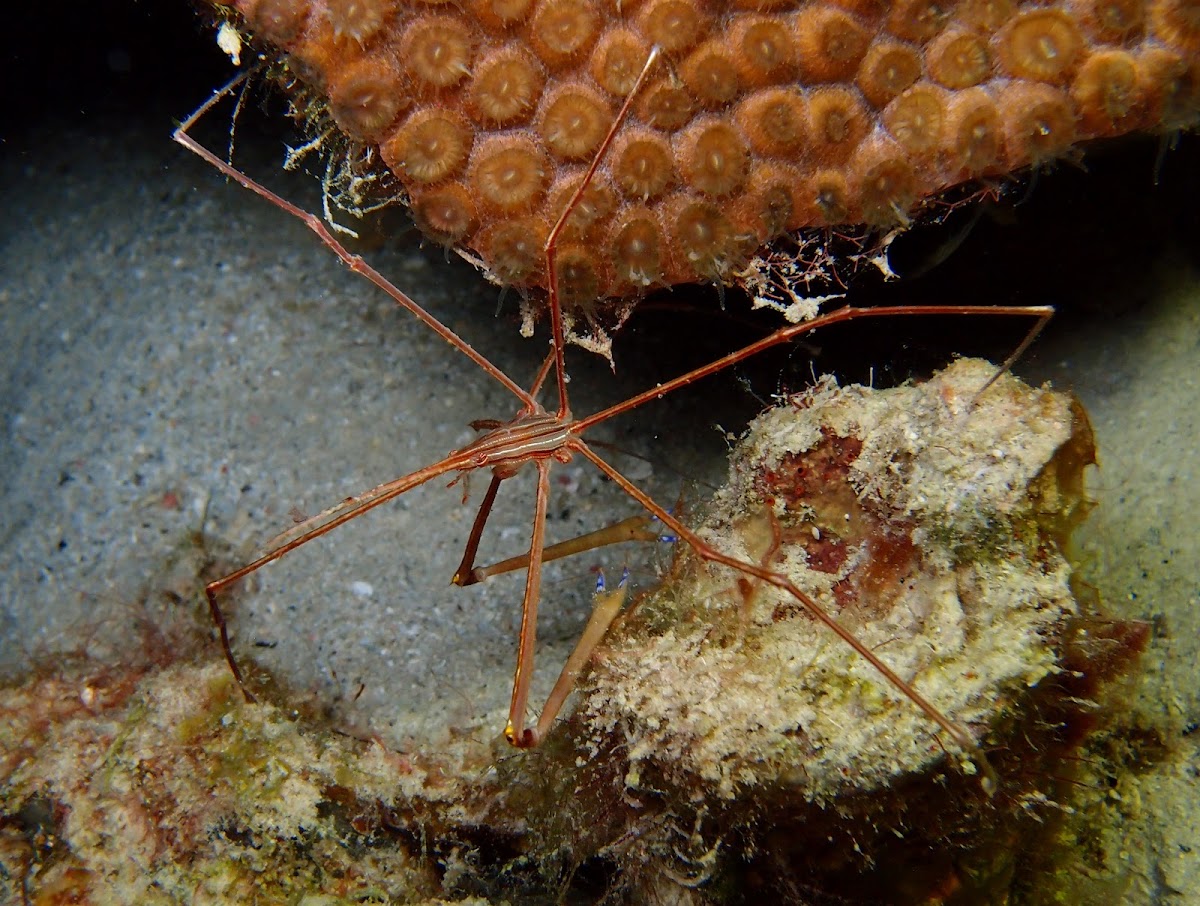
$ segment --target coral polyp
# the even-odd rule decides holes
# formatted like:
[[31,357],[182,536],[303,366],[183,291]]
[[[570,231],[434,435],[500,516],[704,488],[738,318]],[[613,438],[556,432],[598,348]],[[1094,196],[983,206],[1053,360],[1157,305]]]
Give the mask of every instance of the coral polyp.
[[952,98],[946,114],[946,129],[951,141],[950,166],[965,174],[981,174],[992,168],[999,162],[1003,144],[1002,124],[996,104],[986,92],[961,92]]
[[783,89],[758,93],[743,103],[736,114],[736,122],[754,150],[762,156],[789,159],[805,144],[807,133],[807,112],[804,99],[799,92]]
[[335,35],[349,37],[363,45],[382,28],[390,6],[383,0],[330,0],[325,11]]
[[619,141],[614,151],[613,179],[627,198],[644,202],[659,196],[669,188],[675,180],[674,167],[674,157],[669,143],[656,133],[644,132],[630,132]]
[[1012,77],[1055,83],[1066,81],[1076,66],[1083,50],[1083,39],[1074,21],[1064,12],[1053,10],[1036,10],[1020,14],[1000,36],[999,43],[1001,64]]
[[338,73],[329,90],[330,111],[338,125],[352,137],[364,141],[378,140],[385,136],[388,129],[409,104],[403,93],[401,75],[388,60],[366,58]]
[[869,223],[883,227],[907,222],[907,211],[918,191],[918,180],[910,159],[914,149],[904,147],[899,143],[880,140],[861,147],[855,161],[855,171],[861,173],[860,193],[862,208],[862,217]]
[[1004,89],[1000,98],[1006,130],[1005,146],[1009,158],[1022,158],[1040,162],[1052,159],[1065,151],[1076,138],[1076,120],[1069,96],[1063,91],[1044,84],[1027,82],[1017,82]]
[[813,92],[809,99],[809,134],[812,138],[810,147],[815,157],[823,162],[843,162],[852,155],[869,130],[870,122],[864,106],[855,92],[840,88],[825,88]]
[[471,146],[471,134],[460,117],[435,110],[424,110],[415,115],[379,149],[384,160],[399,172],[403,172],[413,181],[420,184],[439,182],[456,173],[463,167],[469,155]]
[[567,85],[557,90],[545,103],[539,130],[540,136],[553,155],[563,160],[589,160],[607,133],[612,115],[607,104],[594,90],[582,85]]
[[400,46],[400,51],[416,86],[431,90],[444,89],[456,85],[469,75],[474,55],[473,38],[470,30],[454,18],[440,16],[418,19],[410,25],[403,36]]
[[[857,75],[856,84],[866,99],[876,107],[881,108],[920,78],[922,71],[922,62],[918,51],[910,45],[887,41],[874,43],[866,55]],[[934,79],[938,78],[935,70]]]
[[681,66],[680,77],[684,86],[702,107],[720,108],[728,104],[739,96],[740,90],[738,69],[733,58],[722,42],[707,42],[691,53]]
[[719,197],[728,195],[741,187],[745,180],[748,164],[748,157],[745,145],[736,129],[719,122],[706,122],[702,121],[683,139],[686,149],[683,154],[683,175],[686,182],[706,195]]
[[461,184],[455,183],[424,194],[415,204],[413,212],[417,224],[432,238],[447,245],[453,245],[474,228],[477,216],[474,201]]
[[955,11],[952,5],[936,0],[894,0],[888,4],[886,27],[891,34],[910,41],[919,42],[928,41],[952,21]]
[[787,229],[796,219],[802,208],[802,203],[798,200],[800,192],[800,179],[793,168],[775,164],[763,164],[755,168],[750,175],[735,214],[735,218],[746,233],[758,237],[775,235]]
[[704,13],[687,0],[650,0],[643,8],[636,24],[650,42],[661,47],[669,54],[676,54],[691,48],[711,24]]
[[851,207],[851,192],[844,173],[838,170],[824,170],[818,172],[813,178],[811,190],[811,199],[813,211],[813,220],[817,223],[830,226],[843,222],[857,214],[857,209]]
[[541,223],[527,218],[511,218],[486,232],[482,237],[481,251],[489,267],[506,282],[517,284],[525,282],[541,270],[544,259],[542,244],[545,240],[545,230]]
[[1163,0],[1150,5],[1150,25],[1154,33],[1168,45],[1193,53],[1200,52],[1200,9],[1194,0]]
[[679,248],[687,257],[697,272],[713,278],[717,277],[727,269],[731,261],[738,260],[741,244],[732,224],[716,205],[706,202],[695,202],[680,199],[677,203],[679,207],[673,219],[675,230],[674,239]]
[[495,138],[478,148],[473,155],[470,178],[472,186],[487,204],[499,212],[513,212],[531,208],[545,190],[548,180],[548,164],[538,145],[526,139]]
[[588,0],[543,0],[535,10],[530,32],[530,36],[534,50],[547,65],[553,68],[561,68],[578,59],[591,48],[600,33],[600,13]]
[[633,209],[615,228],[610,246],[612,266],[619,280],[634,287],[643,287],[658,282],[662,272],[662,239],[660,227],[651,211]]
[[535,107],[544,82],[544,77],[538,64],[526,55],[515,49],[503,49],[481,60],[475,69],[471,87],[466,98],[467,106],[476,121],[498,126],[515,124],[526,120]]
[[310,10],[307,4],[296,3],[292,0],[255,0],[247,3],[243,9],[244,14],[253,16],[258,33],[265,39],[282,48],[290,49],[303,34]]
[[930,43],[928,50],[928,65],[932,79],[946,88],[955,89],[964,89],[980,84],[990,77],[992,70],[992,62],[987,44],[979,34],[964,30],[960,31],[948,30]]
[[777,84],[786,80],[794,65],[794,47],[784,22],[766,17],[746,17],[737,21],[737,30],[733,36],[734,60],[742,80],[747,85],[764,86]]
[[1138,109],[1143,100],[1134,57],[1125,51],[1113,50],[1094,54],[1081,66],[1072,86],[1072,97],[1080,113],[1080,117],[1085,129],[1093,130],[1113,127],[1129,118],[1141,115]]
[[941,146],[945,129],[946,111],[946,93],[931,85],[919,85],[908,89],[893,101],[884,112],[884,125],[893,138],[903,147],[915,156],[930,155]]
[[608,30],[600,41],[592,57],[590,71],[597,84],[615,99],[622,100],[631,93],[650,52],[645,40],[630,28]]
[[813,5],[801,10],[794,24],[797,42],[797,54],[802,75],[805,81],[817,83],[847,80],[853,76],[871,43],[871,33],[856,17],[833,6]]

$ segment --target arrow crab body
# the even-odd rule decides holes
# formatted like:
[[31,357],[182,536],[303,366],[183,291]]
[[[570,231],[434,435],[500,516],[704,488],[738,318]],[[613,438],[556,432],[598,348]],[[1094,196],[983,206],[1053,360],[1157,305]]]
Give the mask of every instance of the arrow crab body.
[[[662,507],[588,445],[583,435],[590,428],[819,328],[856,319],[929,315],[976,315],[979,311],[970,305],[896,306],[867,309],[844,307],[806,322],[789,325],[745,347],[588,416],[572,419],[567,392],[564,321],[558,284],[557,239],[619,131],[642,84],[660,62],[657,49],[651,53],[581,181],[544,245],[552,347],[530,390],[524,390],[495,365],[360,258],[346,250],[319,218],[298,208],[205,149],[190,136],[188,128],[234,86],[217,93],[175,132],[176,140],[234,180],[301,220],[351,269],[365,277],[517,397],[519,409],[512,421],[488,420],[474,424],[487,433],[474,442],[431,465],[352,497],[305,521],[272,541],[264,554],[246,566],[206,586],[206,593],[229,665],[249,699],[253,698],[233,655],[217,595],[237,581],[355,517],[441,475],[491,469],[491,483],[475,521],[454,583],[468,585],[480,577],[473,560],[499,484],[531,462],[539,472],[530,545],[522,559],[527,568],[515,676],[505,736],[515,747],[534,747],[545,737],[572,688],[579,668],[602,637],[603,631],[586,632],[533,727],[526,726],[545,541],[545,519],[552,467],[577,455],[589,461],[702,560],[730,568],[747,582],[777,589],[835,635],[952,740],[983,777],[984,788],[990,791],[995,780],[972,731],[952,720],[829,613],[828,608],[767,563],[726,553]],[[987,309],[990,316],[1030,318],[1038,324],[1014,357],[1024,349],[1053,312],[1044,306],[1007,306]],[[558,410],[550,414],[536,399],[551,374],[557,390]]]

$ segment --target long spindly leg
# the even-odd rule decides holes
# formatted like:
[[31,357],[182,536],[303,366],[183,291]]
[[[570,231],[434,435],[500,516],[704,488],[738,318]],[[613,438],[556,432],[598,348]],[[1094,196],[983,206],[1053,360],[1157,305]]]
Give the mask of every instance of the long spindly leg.
[[[188,130],[219,101],[230,94],[244,78],[244,73],[216,92],[175,130],[172,138],[223,174],[301,221],[352,270],[367,278],[444,340],[464,354],[517,397],[525,414],[538,408],[533,395],[525,391],[495,365],[356,255],[351,254],[316,216],[297,207],[217,156],[194,140]],[[436,476],[470,466],[469,458],[452,456],[435,465],[395,480],[357,497],[350,498],[295,527],[272,541],[267,552],[247,566],[206,586],[205,591],[214,623],[218,628],[224,655],[246,698],[254,700],[233,654],[225,619],[216,597],[230,585],[276,559],[368,510]],[[544,381],[555,356],[551,355],[544,362],[534,383],[535,391]]]
[[[743,361],[761,352],[820,328],[847,321],[870,318],[906,316],[973,316],[1022,317],[1036,319],[1037,325],[1030,335],[1035,336],[1054,314],[1054,307],[1048,306],[901,305],[866,308],[843,307],[809,321],[782,328],[763,338],[705,365],[656,386],[596,413],[576,420],[571,425],[574,434],[578,436],[591,427]],[[1022,351],[1032,339],[1028,339],[1021,346]]]
[[[187,131],[217,103],[231,92],[244,77],[244,73],[216,92],[173,132],[174,140],[204,160],[220,172],[304,223],[347,267],[369,280],[446,342],[460,351],[520,400],[524,407],[531,411],[536,407],[533,398],[498,367],[421,306],[401,291],[360,257],[349,252],[333,235],[318,217],[294,205],[217,156],[194,140]],[[560,377],[560,391],[565,385],[565,378]]]
[[533,667],[536,641],[536,626],[541,580],[541,565],[544,546],[545,518],[547,510],[550,482],[550,461],[540,458],[536,463],[538,474],[534,519],[528,559],[531,567],[527,570],[517,657],[509,716],[504,735],[509,743],[519,748],[535,747],[540,740],[539,728],[531,730],[525,727],[527,702]]
[[557,350],[551,350],[543,361],[529,390],[529,395],[536,400],[550,372],[551,368],[555,366],[557,361]]
[[[655,524],[655,517],[645,514],[630,517],[608,526],[546,547],[543,552],[542,564],[612,544],[633,541],[651,542],[661,540],[664,534]],[[529,554],[525,553],[485,567],[475,567],[471,572],[471,581],[457,584],[473,584],[498,575],[527,567],[529,563]]]
[[975,394],[972,400],[971,407],[975,406],[986,391],[998,380],[1013,367],[1035,341],[1049,322],[1050,314],[1039,318],[1020,343],[998,367],[991,377]]
[[216,597],[231,585],[292,551],[372,509],[443,474],[462,469],[469,464],[470,456],[461,454],[454,454],[434,464],[383,484],[360,495],[348,498],[277,537],[268,546],[268,550],[249,564],[206,585],[205,593],[213,620],[218,629],[225,658],[247,701],[254,702],[255,698],[244,682],[244,678],[232,651],[225,619]]
[[534,738],[540,740],[548,733],[594,651],[603,639],[613,621],[620,612],[627,594],[627,586],[623,581],[617,589],[610,591],[598,590],[593,600],[593,609],[586,626],[564,666],[543,708],[533,732]]
[[[541,562],[543,564],[608,545],[631,541],[655,541],[660,539],[662,534],[654,525],[654,517],[644,514],[624,519],[611,525],[544,547]],[[465,587],[483,582],[492,577],[528,567],[530,562],[529,551],[485,567],[474,566],[483,525],[494,502],[496,489],[503,479],[493,477],[477,515],[461,562],[452,579],[453,584]]]
[[547,237],[544,249],[546,262],[552,332],[552,339],[559,398],[558,418],[567,418],[570,411],[566,387],[564,326],[556,263],[557,241],[570,215],[578,204],[625,120],[634,101],[660,56],[660,49],[656,45],[651,50],[634,84],[631,88],[583,178],[561,213]]
[[461,561],[452,578],[452,584],[463,587],[482,581],[476,574],[478,570],[473,566],[485,525],[495,501],[500,484],[504,479],[493,473],[486,492],[475,517]]

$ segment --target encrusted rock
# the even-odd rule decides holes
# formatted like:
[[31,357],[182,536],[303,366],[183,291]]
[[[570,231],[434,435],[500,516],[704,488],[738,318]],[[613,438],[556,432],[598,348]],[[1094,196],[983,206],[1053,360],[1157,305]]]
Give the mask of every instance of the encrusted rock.
[[[998,784],[994,797],[927,715],[788,594],[682,549],[663,584],[636,603],[609,635],[570,724],[582,765],[660,819],[664,811],[700,828],[688,851],[720,846],[737,853],[708,867],[718,875],[745,858],[780,881],[874,901],[924,902],[941,885],[991,889],[1009,877],[1015,832],[1055,814],[1056,771],[1094,719],[1093,696],[1100,683],[1124,669],[1145,642],[1145,627],[1103,622],[1073,594],[1067,536],[1088,509],[1082,474],[1095,457],[1088,418],[1070,396],[1003,376],[983,392],[996,366],[963,359],[926,382],[881,391],[824,380],[757,418],[731,457],[730,480],[713,501],[698,531],[714,548],[787,576],[942,712],[974,737],[995,768]],[[628,816],[648,834],[653,820]]]

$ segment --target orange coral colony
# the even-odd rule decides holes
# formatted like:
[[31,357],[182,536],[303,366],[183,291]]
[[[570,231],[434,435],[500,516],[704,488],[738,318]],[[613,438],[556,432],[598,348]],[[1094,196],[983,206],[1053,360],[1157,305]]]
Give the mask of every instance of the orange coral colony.
[[262,0],[233,0],[251,33],[285,53],[292,71],[327,98],[330,113],[350,139],[379,147],[380,157],[402,183],[419,226],[436,241],[472,250],[500,282],[530,289],[547,285],[540,247],[580,181],[655,45],[663,51],[588,191],[566,226],[557,267],[567,303],[639,294],[651,286],[726,279],[760,246],[787,231],[813,226],[902,224],[925,198],[971,179],[1000,176],[1054,159],[1085,140],[1139,130],[1170,130],[1195,123],[1200,113],[1200,0],[1068,0],[1058,3],[1005,0],[834,0]]

